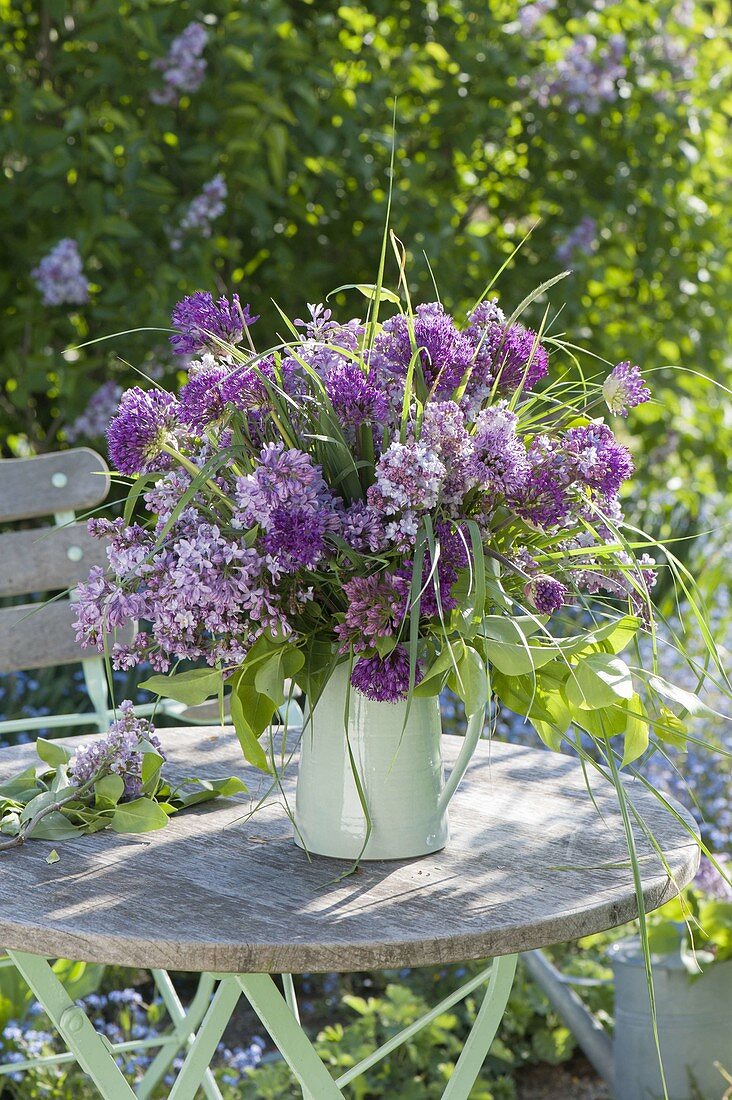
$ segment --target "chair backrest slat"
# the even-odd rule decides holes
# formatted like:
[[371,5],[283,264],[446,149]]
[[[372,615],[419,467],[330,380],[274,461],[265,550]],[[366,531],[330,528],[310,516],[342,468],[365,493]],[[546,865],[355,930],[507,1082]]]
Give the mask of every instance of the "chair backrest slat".
[[107,560],[103,541],[90,537],[85,524],[72,524],[55,528],[40,528],[8,532],[0,535],[0,597],[45,593],[72,588],[85,579],[93,566],[107,566]]
[[29,458],[0,460],[0,524],[94,507],[106,498],[110,485],[108,468],[103,458],[90,448],[76,448],[68,451],[36,456]]
[[93,651],[86,654],[77,645],[73,624],[76,608],[67,598],[45,604],[31,604],[0,608],[0,670],[4,673],[80,662],[83,656],[93,656]]

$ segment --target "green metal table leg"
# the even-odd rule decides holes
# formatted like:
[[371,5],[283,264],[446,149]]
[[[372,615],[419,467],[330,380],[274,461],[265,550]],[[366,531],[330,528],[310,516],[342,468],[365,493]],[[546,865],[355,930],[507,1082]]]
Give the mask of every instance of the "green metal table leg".
[[184,1063],[169,1095],[169,1100],[193,1100],[197,1091],[205,1076],[221,1038],[241,995],[237,977],[230,976],[221,981],[195,1038],[189,1049]]
[[[343,1095],[302,1029],[270,976],[266,974],[237,975],[239,985],[297,1079],[305,1094],[315,1100],[339,1100]],[[171,1095],[170,1100],[178,1100]]]
[[75,1004],[45,958],[9,949],[8,954],[74,1055],[82,1068],[91,1078],[104,1100],[135,1100],[135,1094],[117,1065],[107,1043],[96,1031],[83,1010]]
[[493,963],[489,984],[475,1022],[443,1095],[443,1100],[468,1100],[470,1092],[479,1074],[504,1014],[513,983],[517,962],[517,954],[497,957]]
[[[183,1047],[190,1047],[194,1041],[194,1035],[209,1006],[215,985],[215,980],[212,974],[201,974],[197,990],[186,1011],[183,1006],[167,971],[153,969],[152,976],[161,995],[174,1028],[174,1035],[179,1041],[162,1048],[149,1066],[136,1090],[137,1100],[147,1100],[169,1070],[176,1056]],[[223,1100],[210,1067],[203,1076],[202,1087],[207,1100]]]

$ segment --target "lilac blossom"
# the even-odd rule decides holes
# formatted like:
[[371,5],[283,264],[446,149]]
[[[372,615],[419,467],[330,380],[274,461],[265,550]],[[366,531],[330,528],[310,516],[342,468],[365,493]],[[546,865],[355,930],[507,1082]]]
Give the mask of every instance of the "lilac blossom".
[[340,652],[345,653],[352,649],[356,654],[374,647],[378,639],[396,637],[403,624],[407,612],[409,591],[409,581],[403,577],[383,572],[367,577],[356,577],[343,584],[343,591],[348,603],[343,622],[336,627],[335,631],[340,643]]
[[179,251],[182,247],[184,238],[189,235],[195,235],[206,240],[212,236],[212,222],[225,213],[228,189],[223,175],[219,173],[204,185],[200,194],[193,199],[177,226],[169,233],[172,250]]
[[508,408],[505,402],[500,402],[483,410],[476,419],[473,440],[476,457],[480,464],[480,481],[482,489],[505,496],[513,496],[523,489],[529,477],[530,467],[525,445],[517,434],[517,415]]
[[209,292],[197,292],[179,301],[172,314],[172,324],[179,331],[169,339],[174,351],[180,355],[193,355],[207,350],[215,352],[220,350],[220,342],[238,344],[243,338],[244,329],[254,324],[258,318],[250,314],[250,308],[247,304],[242,308],[238,294],[233,294],[231,302],[224,296],[215,301]]
[[85,409],[66,430],[66,437],[71,443],[79,439],[100,437],[105,435],[111,419],[117,410],[123,390],[116,382],[109,381],[102,384],[91,397]]
[[117,413],[109,425],[107,435],[110,458],[118,471],[123,474],[130,475],[164,469],[170,465],[170,459],[163,449],[174,440],[174,431],[177,426],[177,402],[168,392],[157,389],[146,391],[137,386],[123,393]]
[[89,300],[89,283],[85,276],[77,242],[72,238],[64,238],[42,258],[39,264],[30,273],[42,295],[43,304],[53,306],[65,304],[83,304]]
[[434,508],[446,476],[445,466],[431,449],[422,442],[405,444],[393,442],[377,462],[375,484],[368,490],[368,503],[373,507],[389,515],[405,510],[425,511]]
[[554,9],[556,5],[556,0],[536,0],[532,3],[525,3],[519,8],[518,17],[520,28],[523,35],[527,37],[532,36],[536,27],[546,13]]
[[424,409],[420,440],[442,463],[447,473],[442,492],[442,499],[446,504],[461,505],[464,495],[480,482],[484,469],[476,457],[475,444],[467,429],[463,412],[454,401],[440,402],[428,402]]
[[618,98],[620,82],[625,78],[627,70],[623,59],[626,51],[626,41],[622,34],[612,35],[606,45],[600,45],[593,34],[584,34],[576,37],[564,54],[556,61],[541,66],[523,85],[542,107],[548,107],[556,98],[572,113],[598,114],[604,103],[614,102]]
[[245,528],[260,523],[266,530],[275,509],[286,507],[297,508],[312,513],[323,511],[332,513],[333,527],[337,526],[337,515],[334,498],[323,477],[321,468],[312,462],[310,455],[294,448],[285,448],[284,444],[266,444],[260,453],[257,467],[254,473],[237,478],[235,499],[239,509],[234,522]]
[[605,380],[602,389],[604,399],[610,411],[615,414],[627,417],[629,409],[633,408],[649,400],[651,396],[651,390],[644,384],[641,372],[639,367],[627,360],[617,364]]
[[341,513],[341,535],[349,546],[362,553],[375,553],[385,548],[385,530],[382,515],[378,510],[366,504],[362,501],[356,501]]
[[555,254],[558,261],[563,264],[569,264],[577,252],[588,256],[595,252],[598,246],[597,223],[596,219],[590,216],[584,216],[579,223],[566,234],[556,247]]
[[166,755],[151,723],[147,719],[135,717],[132,701],[126,700],[119,705],[120,717],[112,723],[107,734],[78,747],[68,765],[68,775],[71,782],[80,786],[109,773],[117,775],[124,780],[123,802],[137,799],[142,794],[142,766],[143,756],[140,750],[140,741],[148,742],[165,761]]
[[166,57],[154,59],[151,66],[163,74],[164,88],[153,90],[150,94],[151,101],[158,105],[177,105],[182,94],[196,92],[203,82],[208,62],[202,56],[208,40],[208,34],[204,26],[194,20],[172,41]]
[[[397,645],[393,651],[384,658],[377,656],[368,658],[362,657],[357,660],[351,676],[351,684],[362,694],[373,701],[394,703],[406,698],[409,690],[410,676],[410,665],[408,651],[401,645]],[[415,672],[415,683],[419,683],[422,677],[421,669],[418,663]]]

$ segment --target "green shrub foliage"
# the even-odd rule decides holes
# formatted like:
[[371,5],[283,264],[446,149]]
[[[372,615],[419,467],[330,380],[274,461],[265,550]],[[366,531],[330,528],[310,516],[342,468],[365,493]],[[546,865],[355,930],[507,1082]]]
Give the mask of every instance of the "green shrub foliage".
[[[540,222],[498,286],[512,302],[566,266],[575,274],[552,291],[552,307],[565,305],[553,329],[582,331],[588,345],[612,362],[629,357],[648,370],[675,364],[725,380],[724,288],[730,286],[722,182],[725,145],[723,4],[617,2],[612,4],[467,2],[261,0],[257,5],[215,0],[203,6],[147,0],[9,0],[0,13],[3,186],[0,190],[0,290],[3,352],[0,379],[0,454],[54,448],[75,438],[98,438],[100,427],[78,417],[104,381],[130,384],[137,376],[118,356],[153,374],[177,369],[160,330],[63,354],[76,344],[137,327],[165,328],[174,300],[198,288],[239,291],[262,315],[260,340],[273,342],[277,318],[271,295],[291,314],[343,282],[372,281],[385,215],[393,102],[397,96],[397,141],[393,227],[414,255],[415,293],[434,298],[426,252],[447,306],[466,307],[532,226]],[[665,368],[650,378],[665,403],[640,410],[649,442],[667,447],[654,478],[679,477],[689,506],[725,474],[730,440],[723,421],[724,392],[692,375]],[[83,300],[45,305],[33,270],[64,237],[78,242]],[[202,230],[194,199],[219,176],[228,194]],[[171,45],[194,22],[199,43],[183,47],[183,87],[170,85]]]

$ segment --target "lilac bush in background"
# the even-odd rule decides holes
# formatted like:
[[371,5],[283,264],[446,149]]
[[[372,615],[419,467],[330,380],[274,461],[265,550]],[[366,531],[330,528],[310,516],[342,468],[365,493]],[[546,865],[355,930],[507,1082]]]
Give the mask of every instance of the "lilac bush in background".
[[180,250],[187,235],[194,235],[207,240],[212,236],[212,222],[225,212],[228,189],[224,176],[220,172],[204,185],[200,194],[193,199],[177,226],[170,231],[170,246],[175,251]]
[[77,242],[72,238],[64,238],[48,252],[31,272],[45,305],[80,304],[87,303],[89,296],[89,283],[84,275],[82,262]]
[[151,66],[163,74],[164,87],[150,91],[150,99],[157,105],[176,105],[183,94],[196,92],[205,78],[207,62],[202,56],[208,40],[208,33],[202,24],[194,21],[189,24],[180,35],[174,38],[166,57],[155,59]]

